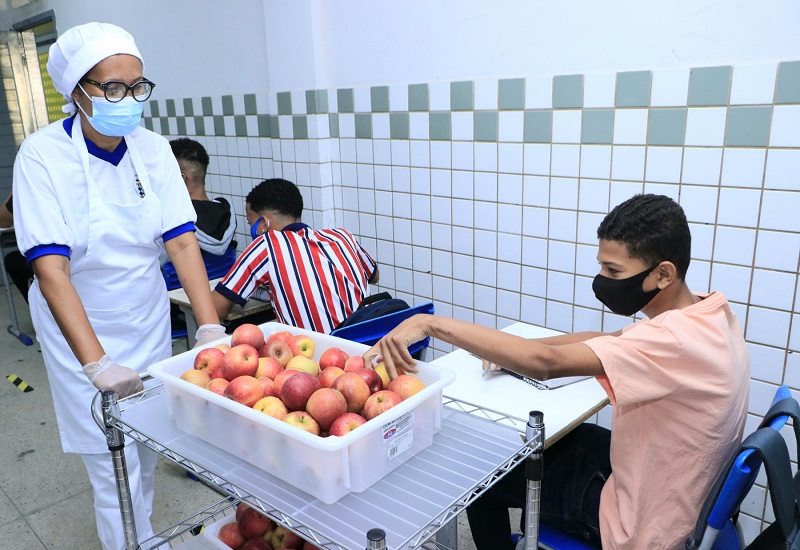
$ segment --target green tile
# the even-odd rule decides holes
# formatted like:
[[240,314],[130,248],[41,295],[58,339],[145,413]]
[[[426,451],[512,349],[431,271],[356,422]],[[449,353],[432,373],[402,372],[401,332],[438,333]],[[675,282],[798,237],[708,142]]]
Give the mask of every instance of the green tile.
[[184,98],[183,101],[184,111],[184,115],[187,116],[194,116],[194,105],[192,99],[188,98]]
[[476,111],[474,114],[474,137],[475,141],[491,141],[496,142],[498,135],[498,111]]
[[156,117],[160,116],[159,107],[158,102],[154,100],[149,102],[151,114],[152,117]]
[[390,113],[390,137],[393,139],[410,139],[409,113]]
[[775,103],[783,104],[792,103],[800,103],[800,61],[792,61],[788,62],[782,62],[779,64],[776,89],[775,98]]
[[389,112],[389,90],[388,86],[376,86],[370,88],[371,102],[371,112]]
[[258,111],[257,108],[256,94],[245,94],[244,99],[245,115],[256,115]]
[[633,71],[618,73],[616,79],[616,86],[615,107],[649,107],[651,80],[651,71]]
[[336,113],[331,113],[329,116],[329,130],[331,138],[339,138],[339,115]]
[[203,116],[213,116],[213,103],[211,97],[203,97],[201,101],[202,105],[202,112]]
[[410,111],[429,111],[429,91],[428,84],[413,84],[408,86],[408,102]]
[[337,95],[338,113],[354,113],[354,94],[353,89],[337,89]]
[[648,145],[684,145],[685,140],[686,122],[688,108],[671,108],[669,109],[651,109],[648,121]]
[[258,129],[258,133],[259,137],[271,137],[270,116],[261,114],[257,116]]
[[292,117],[293,135],[293,139],[308,139],[308,132],[307,115],[295,115]]
[[166,102],[167,116],[173,117],[177,116],[174,99],[167,99]]
[[272,138],[280,138],[280,128],[278,119],[278,115],[270,115],[270,130]]
[[161,126],[161,134],[165,134],[169,133],[169,118],[165,116],[159,117],[159,118]]
[[451,110],[472,110],[474,105],[473,94],[473,81],[461,81],[459,82],[451,82],[450,87],[450,96]]
[[317,102],[316,98],[317,94],[316,90],[305,90],[306,112],[308,114],[317,114]]
[[566,75],[564,76],[556,76],[553,80],[553,108],[581,108],[583,105],[583,75]]
[[277,92],[278,111],[278,115],[292,115],[292,105],[291,96],[290,92]]
[[205,127],[205,119],[201,116],[194,116],[195,134],[198,136],[206,136]]
[[235,133],[237,137],[247,137],[247,130],[246,117],[243,115],[234,115],[234,121]]
[[145,128],[151,131],[154,131],[154,126],[151,118],[150,117],[147,117],[143,118]]
[[767,147],[769,140],[772,106],[748,106],[746,107],[729,107],[727,114],[727,121],[724,146],[742,146]]
[[731,78],[731,66],[721,66],[719,67],[712,67],[692,68],[690,74],[688,104],[690,106],[722,106],[728,104]]
[[235,114],[234,111],[233,99],[231,95],[222,95],[222,101],[223,115],[230,116]]
[[372,115],[368,113],[357,113],[355,116],[355,134],[356,138],[368,139],[372,139]]
[[552,110],[536,110],[534,111],[526,111],[524,114],[524,120],[523,141],[527,143],[549,143],[552,139]]
[[329,109],[328,98],[328,91],[323,89],[324,90],[316,90],[316,110],[317,114],[323,114],[328,113]]
[[177,117],[176,121],[177,125],[177,129],[178,135],[184,136],[187,135],[186,117],[180,116],[182,117]]
[[499,110],[520,110],[524,109],[525,82],[522,77],[517,79],[501,79],[499,82]]
[[614,111],[611,109],[600,109],[596,110],[584,110],[582,113],[581,143],[590,144],[611,144],[613,139],[613,127]]
[[225,131],[224,116],[220,115],[213,115],[214,131],[214,136],[225,136]]
[[451,140],[452,131],[451,128],[451,114],[448,110],[444,112],[431,112],[429,115],[429,135],[431,140]]

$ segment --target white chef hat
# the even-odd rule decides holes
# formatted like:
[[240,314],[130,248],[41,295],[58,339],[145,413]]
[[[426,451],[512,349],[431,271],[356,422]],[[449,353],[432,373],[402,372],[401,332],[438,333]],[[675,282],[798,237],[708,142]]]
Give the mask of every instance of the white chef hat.
[[52,79],[55,89],[62,94],[67,104],[61,109],[68,114],[75,111],[74,103],[70,96],[78,83],[97,63],[113,55],[126,54],[134,56],[144,63],[132,36],[125,30],[113,24],[92,22],[67,29],[50,48],[47,70]]

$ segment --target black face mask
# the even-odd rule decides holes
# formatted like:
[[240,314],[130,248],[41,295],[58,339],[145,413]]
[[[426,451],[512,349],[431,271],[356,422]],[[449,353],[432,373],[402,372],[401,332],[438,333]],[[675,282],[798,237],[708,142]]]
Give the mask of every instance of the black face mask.
[[647,305],[661,289],[657,287],[650,291],[644,292],[642,285],[644,280],[658,265],[658,264],[638,274],[625,279],[612,279],[599,274],[595,277],[592,287],[596,297],[600,301],[614,313],[627,316],[632,315]]

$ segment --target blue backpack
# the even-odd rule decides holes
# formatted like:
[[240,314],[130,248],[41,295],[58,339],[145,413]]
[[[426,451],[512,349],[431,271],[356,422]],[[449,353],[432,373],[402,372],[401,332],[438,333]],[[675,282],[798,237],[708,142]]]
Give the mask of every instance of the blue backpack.
[[365,298],[354,312],[340,323],[335,330],[345,327],[408,309],[410,307],[407,302],[401,299],[394,298],[387,292],[382,292]]

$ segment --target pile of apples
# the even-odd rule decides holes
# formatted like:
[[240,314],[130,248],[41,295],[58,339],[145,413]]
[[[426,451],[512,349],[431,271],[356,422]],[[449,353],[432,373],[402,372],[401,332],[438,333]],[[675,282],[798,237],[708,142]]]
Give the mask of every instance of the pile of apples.
[[313,359],[316,349],[315,341],[308,334],[294,335],[287,331],[278,331],[265,338],[261,328],[252,324],[242,324],[233,331],[230,345],[222,344],[201,350],[195,358],[194,368],[181,374],[182,379],[311,433],[322,436],[343,436],[423,389],[426,385],[414,375],[403,374],[391,381],[382,362],[373,369],[365,367],[362,356],[350,356],[341,349],[334,347],[324,350],[317,361]]
[[240,550],[319,550],[319,547],[303,539],[295,533],[282,526],[277,525],[266,516],[242,503],[236,509],[235,520],[221,526],[217,535],[218,539],[229,548]]

